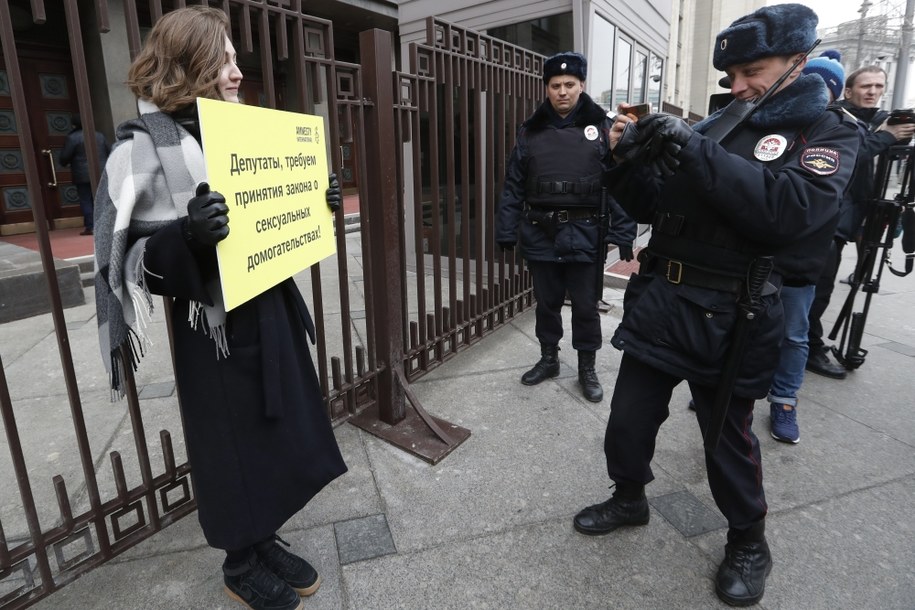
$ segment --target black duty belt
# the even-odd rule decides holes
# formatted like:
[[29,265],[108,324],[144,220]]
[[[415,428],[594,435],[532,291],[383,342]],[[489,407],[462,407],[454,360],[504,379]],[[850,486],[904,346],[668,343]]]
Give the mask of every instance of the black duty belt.
[[652,272],[656,275],[664,278],[672,284],[682,284],[737,294],[741,293],[744,284],[743,279],[698,267],[679,261],[660,256],[648,254],[643,258],[639,273]]
[[564,223],[573,220],[579,220],[592,218],[596,218],[597,214],[597,210],[593,208],[569,209],[537,208],[528,208],[526,211],[528,219],[534,221],[543,223],[547,222],[558,223]]
[[601,182],[587,183],[563,181],[539,181],[536,186],[538,194],[567,194],[586,195],[594,193],[598,193],[601,189]]

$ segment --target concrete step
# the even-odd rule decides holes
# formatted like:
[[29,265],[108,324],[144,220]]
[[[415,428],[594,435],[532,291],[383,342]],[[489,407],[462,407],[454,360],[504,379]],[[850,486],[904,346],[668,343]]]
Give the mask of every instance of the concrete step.
[[[32,250],[4,242],[0,242],[0,323],[26,318],[36,315],[49,312],[51,308],[47,282],[40,255]],[[81,276],[82,261],[75,262],[55,259],[54,263],[62,304],[66,308],[85,304],[85,297]]]
[[355,232],[360,230],[361,226],[360,214],[358,212],[344,215],[344,232],[347,233]]
[[72,263],[78,265],[80,280],[83,287],[94,287],[94,258],[91,254],[86,256],[67,259],[67,263]]

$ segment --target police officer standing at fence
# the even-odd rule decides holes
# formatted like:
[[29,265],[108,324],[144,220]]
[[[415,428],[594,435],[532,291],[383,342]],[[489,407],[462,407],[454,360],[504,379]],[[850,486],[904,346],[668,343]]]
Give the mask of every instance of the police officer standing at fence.
[[595,371],[595,356],[602,343],[598,304],[600,298],[599,285],[607,243],[616,243],[622,260],[632,260],[636,226],[614,202],[608,201],[612,226],[600,226],[602,178],[610,163],[609,134],[612,123],[605,111],[584,92],[587,67],[586,58],[578,53],[564,51],[545,60],[543,74],[547,98],[521,126],[509,162],[497,220],[496,241],[504,249],[512,249],[518,240],[532,277],[536,308],[536,334],[541,346],[541,359],[520,379],[524,385],[536,385],[559,374],[558,343],[563,334],[561,310],[567,293],[570,299],[572,311],[572,345],[578,352],[578,377],[585,399],[594,402],[602,401],[603,391]]
[[[782,276],[817,276],[807,268],[806,250],[824,250],[835,230],[839,201],[854,167],[858,137],[853,119],[827,109],[827,93],[818,75],[800,75],[816,36],[817,15],[801,4],[768,5],[734,22],[717,36],[712,63],[731,78],[732,110],[758,99],[787,72],[788,76],[743,124],[724,108],[692,129],[676,116],[649,115],[635,122],[619,115],[612,131],[613,159],[622,161],[608,176],[613,195],[636,220],[653,222],[652,234],[639,273],[631,277],[625,296],[623,318],[611,342],[623,351],[604,444],[609,477],[616,483],[611,499],[584,509],[574,517],[574,529],[588,535],[607,534],[622,526],[647,525],[650,513],[644,486],[654,478],[650,466],[660,425],[667,419],[673,388],[686,379],[695,402],[697,420],[707,442],[705,458],[711,493],[729,525],[724,557],[716,576],[716,594],[729,605],[746,606],[760,601],[772,562],[764,534],[767,506],[763,489],[759,441],[751,429],[754,401],[766,396],[778,358],[785,325],[778,291]],[[720,439],[709,427],[716,405],[724,407]],[[737,364],[733,383],[724,386],[722,373]],[[773,255],[776,270],[764,274]]]

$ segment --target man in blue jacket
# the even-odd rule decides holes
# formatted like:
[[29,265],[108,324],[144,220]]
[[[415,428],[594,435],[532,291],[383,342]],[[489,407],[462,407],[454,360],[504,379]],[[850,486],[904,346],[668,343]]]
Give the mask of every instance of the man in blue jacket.
[[625,294],[623,319],[610,342],[623,352],[604,443],[608,475],[616,485],[611,499],[585,508],[574,517],[574,529],[589,536],[607,534],[622,526],[647,525],[650,514],[644,486],[654,478],[650,466],[660,425],[667,419],[673,389],[685,379],[694,399],[697,419],[704,437],[708,434],[713,407],[738,316],[738,303],[748,291],[746,277],[774,256],[775,268],[756,297],[743,352],[731,361],[737,367],[719,441],[705,452],[708,481],[716,504],[729,523],[725,555],[716,575],[716,593],[724,602],[742,607],[760,601],[772,563],[764,532],[767,507],[763,487],[759,442],[752,429],[754,400],[766,397],[778,359],[785,326],[778,291],[783,276],[815,281],[825,258],[807,253],[824,251],[835,230],[839,201],[852,172],[858,147],[855,121],[839,112],[827,111],[828,93],[817,75],[800,75],[816,36],[817,16],[800,3],[766,6],[734,22],[717,36],[712,64],[729,75],[735,108],[760,98],[787,74],[769,98],[744,122],[731,121],[727,107],[691,129],[677,117],[651,114],[636,121],[618,115],[611,134],[614,159],[620,161],[609,177],[613,195],[637,222],[652,222],[652,234],[638,274],[631,277]]
[[605,111],[584,92],[587,64],[585,57],[578,53],[563,52],[544,61],[543,76],[547,98],[521,126],[509,161],[497,219],[496,241],[504,249],[512,249],[520,239],[520,248],[532,277],[536,307],[536,334],[541,346],[541,359],[520,378],[524,385],[536,385],[559,374],[558,344],[563,334],[561,311],[566,295],[570,297],[572,313],[572,345],[578,352],[578,378],[584,397],[591,402],[601,402],[604,393],[595,372],[595,356],[602,343],[598,304],[600,297],[597,280],[608,243],[617,244],[621,260],[632,260],[636,225],[613,201],[609,202],[611,226],[600,244],[599,210],[604,173],[611,163],[608,138],[612,123]]

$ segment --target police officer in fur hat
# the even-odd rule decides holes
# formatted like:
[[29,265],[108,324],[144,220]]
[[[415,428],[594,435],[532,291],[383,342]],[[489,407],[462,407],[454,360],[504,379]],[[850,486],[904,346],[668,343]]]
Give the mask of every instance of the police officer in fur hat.
[[[595,356],[602,343],[598,304],[600,297],[597,280],[607,243],[617,244],[621,259],[632,260],[636,226],[614,202],[610,202],[610,227],[599,228],[599,210],[603,175],[610,164],[609,134],[612,123],[605,111],[584,92],[587,64],[585,57],[578,53],[562,52],[544,61],[543,76],[547,98],[521,126],[509,161],[497,219],[496,241],[504,249],[512,249],[517,242],[531,274],[536,302],[536,334],[541,346],[541,359],[520,378],[524,385],[536,385],[559,374],[558,344],[563,334],[561,310],[567,293],[570,299],[572,312],[572,345],[578,352],[578,378],[584,397],[591,402],[600,402],[604,394],[595,371]],[[599,244],[602,232],[607,236]]]
[[[764,532],[767,507],[762,481],[760,444],[752,429],[754,400],[767,396],[785,328],[778,292],[784,276],[814,282],[823,263],[819,252],[825,252],[836,226],[838,203],[854,168],[858,138],[854,121],[840,112],[827,110],[828,96],[820,76],[800,74],[816,37],[817,15],[801,4],[786,4],[764,7],[735,21],[717,36],[712,64],[729,75],[735,108],[749,106],[788,73],[772,95],[741,123],[726,107],[692,128],[679,118],[655,113],[635,121],[618,115],[610,135],[615,165],[607,180],[616,199],[637,222],[652,222],[652,235],[637,275],[631,277],[625,294],[623,318],[610,343],[623,352],[604,443],[608,475],[616,485],[611,499],[584,509],[574,517],[574,529],[588,535],[604,535],[620,527],[648,524],[650,513],[644,487],[654,478],[650,467],[659,428],[667,418],[673,389],[685,379],[694,398],[696,417],[706,443],[705,460],[712,496],[729,524],[725,553],[716,575],[715,593],[726,603],[741,607],[760,601],[772,563]],[[712,421],[715,405],[724,407],[720,438]],[[736,371],[729,383],[722,371]],[[775,268],[766,276],[770,260]]]

